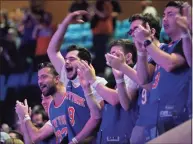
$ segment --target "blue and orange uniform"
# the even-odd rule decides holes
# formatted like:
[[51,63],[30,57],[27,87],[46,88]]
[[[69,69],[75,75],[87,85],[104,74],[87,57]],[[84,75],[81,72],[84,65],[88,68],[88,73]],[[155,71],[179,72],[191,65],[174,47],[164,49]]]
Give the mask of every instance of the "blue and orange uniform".
[[66,107],[64,103],[66,95],[65,93],[64,96],[63,100],[59,106],[55,106],[54,101],[53,99],[51,103],[50,102],[49,113],[49,118],[54,129],[55,134],[56,136],[57,142],[56,142],[57,144],[62,142],[65,138],[67,141],[67,134],[68,134],[66,122],[66,116],[65,111]]
[[[156,65],[152,83],[152,87],[150,91],[150,103],[154,103],[157,102],[158,104],[158,123],[157,123],[159,131],[159,135],[174,127],[182,123],[187,120],[188,120],[188,111],[187,104],[190,86],[189,87],[190,83],[189,79],[190,69],[189,67],[186,63],[182,66],[177,68],[170,72],[168,72],[157,64]],[[175,41],[170,44],[162,46],[162,50],[169,54],[175,53],[180,55],[185,58],[182,48],[182,42],[181,40],[179,41]],[[154,63],[155,64],[153,61],[152,64]]]

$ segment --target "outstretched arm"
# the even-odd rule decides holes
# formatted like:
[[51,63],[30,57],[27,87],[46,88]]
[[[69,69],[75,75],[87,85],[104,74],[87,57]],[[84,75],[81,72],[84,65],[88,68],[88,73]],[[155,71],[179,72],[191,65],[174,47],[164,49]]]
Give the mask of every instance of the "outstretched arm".
[[49,58],[51,62],[54,66],[57,72],[60,74],[62,68],[65,63],[65,61],[60,51],[60,48],[62,43],[64,39],[64,36],[68,27],[68,25],[74,22],[79,23],[84,21],[81,20],[76,18],[80,15],[84,15],[88,13],[87,12],[82,10],[79,11],[76,11],[72,13],[68,14],[59,26],[57,30],[53,36],[49,44],[47,51]]

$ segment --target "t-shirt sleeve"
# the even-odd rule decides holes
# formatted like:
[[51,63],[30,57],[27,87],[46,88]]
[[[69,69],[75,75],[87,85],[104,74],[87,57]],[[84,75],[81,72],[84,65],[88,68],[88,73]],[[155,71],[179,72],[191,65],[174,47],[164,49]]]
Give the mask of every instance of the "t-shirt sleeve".
[[172,53],[175,53],[180,55],[184,57],[185,59],[185,57],[182,46],[182,40],[180,40],[176,45]]
[[[127,90],[129,88],[134,89],[138,89],[139,87],[139,85],[128,77],[129,76],[124,75],[124,79],[126,86]],[[136,65],[132,68],[136,70]]]
[[46,122],[45,125],[47,124],[48,125],[52,127],[53,127],[53,126],[50,120]]
[[64,85],[66,87],[69,80],[67,78],[65,67],[65,63],[62,67],[60,74],[60,80]]
[[148,63],[153,65],[156,66],[156,64],[154,60],[150,57],[148,57]]
[[[91,87],[93,94],[95,97],[97,102],[100,103],[103,99],[97,92],[93,87]],[[107,82],[104,78],[98,77],[95,78],[100,81],[100,84],[106,85],[107,83]]]

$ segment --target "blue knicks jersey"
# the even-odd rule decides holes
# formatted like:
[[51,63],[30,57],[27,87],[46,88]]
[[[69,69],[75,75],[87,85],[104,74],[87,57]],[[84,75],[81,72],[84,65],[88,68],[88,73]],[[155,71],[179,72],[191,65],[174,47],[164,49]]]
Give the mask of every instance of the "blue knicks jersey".
[[100,127],[100,129],[97,135],[97,144],[115,143],[128,144],[130,139],[132,130],[135,125],[137,117],[137,109],[136,104],[131,105],[131,109],[129,111],[125,111],[121,106],[122,105],[118,104],[115,106],[113,106],[107,103],[104,107],[103,109],[102,120]]
[[51,102],[49,110],[49,118],[53,126],[55,133],[57,141],[57,143],[60,143],[64,137],[65,138],[67,135],[66,117],[65,110],[64,99],[60,106],[56,107],[54,104],[54,101]]
[[[153,78],[152,84],[152,88],[150,91],[150,102],[152,103],[156,101],[159,101],[159,117],[173,117],[184,118],[184,116],[181,117],[181,113],[183,115],[185,110],[184,109],[187,102],[187,99],[189,91],[189,76],[188,78],[190,68],[186,65],[180,67],[170,72],[165,71],[165,69],[164,69],[158,65],[156,65],[156,67]],[[181,54],[179,55],[184,56],[182,48],[182,44],[181,41],[176,41],[171,45],[167,45],[163,46],[163,50],[169,54],[174,53]]]
[[66,98],[64,102],[66,107],[66,122],[68,130],[68,138],[70,142],[83,128],[89,119],[90,117],[90,111],[87,105],[85,96],[81,86],[74,88],[71,81],[69,81],[67,85],[67,93]]
[[150,95],[149,91],[145,90],[147,89],[139,88],[138,104],[139,108],[139,114],[136,124],[137,126],[150,127],[155,126],[157,122],[158,114],[157,116],[158,112],[158,103],[156,100],[154,103],[150,103],[149,99]]

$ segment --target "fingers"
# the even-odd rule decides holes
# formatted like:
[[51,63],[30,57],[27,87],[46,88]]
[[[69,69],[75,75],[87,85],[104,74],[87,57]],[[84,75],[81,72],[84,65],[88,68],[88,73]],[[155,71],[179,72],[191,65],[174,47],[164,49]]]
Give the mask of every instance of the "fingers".
[[73,12],[77,15],[87,15],[89,13],[87,11],[83,10],[80,10]]
[[28,107],[27,99],[24,100],[24,105]]
[[29,108],[29,113],[30,117],[32,113],[32,110],[30,106]]
[[146,29],[149,31],[151,31],[151,29],[147,21],[146,24]]

